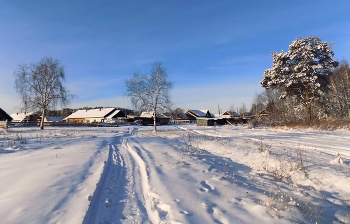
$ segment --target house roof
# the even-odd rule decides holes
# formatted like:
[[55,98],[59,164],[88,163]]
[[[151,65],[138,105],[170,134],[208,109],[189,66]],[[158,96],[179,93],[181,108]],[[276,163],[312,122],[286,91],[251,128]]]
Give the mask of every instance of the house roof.
[[103,118],[109,116],[113,111],[114,113],[115,108],[99,108],[99,109],[81,110],[79,110],[73,113],[66,118],[64,119],[77,118]]
[[189,110],[185,113],[188,114],[189,114],[196,117],[207,117],[207,114],[209,114],[209,110]]
[[239,117],[240,116],[237,112],[233,111],[226,111],[222,114],[224,115],[236,117]]
[[1,108],[0,107],[0,112],[4,115],[6,116],[4,117],[8,117],[8,120],[12,120],[13,118],[8,114]]
[[[147,112],[142,112],[140,116],[142,118],[152,118],[153,116],[153,112],[151,111],[145,111]],[[171,118],[169,117],[168,117],[162,114],[157,114],[156,117],[159,118]]]
[[183,113],[180,113],[176,115],[176,119],[178,119],[189,120],[190,118],[187,114]]
[[31,115],[34,113],[32,112],[25,112],[23,113],[15,113],[10,115],[13,119],[15,121],[21,121],[25,120],[26,117]]
[[113,112],[108,115],[105,117],[111,119],[112,118],[120,112],[122,112],[124,114],[121,110],[114,110],[116,111],[111,111]]

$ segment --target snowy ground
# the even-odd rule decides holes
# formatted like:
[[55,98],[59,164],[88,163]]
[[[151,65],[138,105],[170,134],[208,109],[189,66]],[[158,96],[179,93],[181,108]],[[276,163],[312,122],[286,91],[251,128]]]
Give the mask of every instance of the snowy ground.
[[152,127],[128,126],[120,127],[86,128],[47,127],[43,132],[37,128],[12,128],[0,131],[0,223],[185,223],[350,223],[350,131],[345,130],[330,132],[311,130],[298,131],[293,130],[253,129],[237,126],[213,127],[199,127],[191,125],[159,127],[158,134],[152,133]]

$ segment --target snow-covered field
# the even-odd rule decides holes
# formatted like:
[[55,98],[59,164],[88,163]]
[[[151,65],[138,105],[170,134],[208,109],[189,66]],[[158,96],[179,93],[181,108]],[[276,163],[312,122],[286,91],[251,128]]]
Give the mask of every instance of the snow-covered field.
[[43,131],[36,128],[12,128],[0,131],[0,223],[201,223],[350,223],[350,131],[344,130],[337,131],[253,129],[238,126],[208,127],[199,127],[191,125],[162,126],[157,133],[152,132],[152,127],[128,126],[115,127],[87,128],[48,127]]

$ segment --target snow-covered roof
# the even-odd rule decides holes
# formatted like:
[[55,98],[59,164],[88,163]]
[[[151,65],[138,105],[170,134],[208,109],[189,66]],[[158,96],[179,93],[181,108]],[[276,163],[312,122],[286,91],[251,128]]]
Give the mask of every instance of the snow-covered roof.
[[81,110],[79,110],[73,113],[66,118],[64,119],[77,118],[103,118],[107,116],[105,115],[108,115],[115,110],[117,110],[114,108],[99,108],[99,109]]
[[239,117],[240,116],[237,112],[233,111],[225,111],[223,114],[223,118],[224,116],[228,116]]
[[[147,118],[152,118],[153,116],[153,112],[151,111],[145,111],[147,112],[142,112],[140,116],[140,117]],[[162,114],[157,114],[156,117],[159,118],[170,118]]]
[[190,118],[187,114],[183,113],[179,113],[178,115],[177,113],[176,119],[178,119],[189,120]]
[[10,115],[13,119],[13,121],[21,121],[25,120],[26,117],[31,115],[34,113],[32,112],[25,112],[23,113],[15,113]]
[[188,113],[196,117],[206,117],[209,111],[207,110],[189,110],[185,113]]

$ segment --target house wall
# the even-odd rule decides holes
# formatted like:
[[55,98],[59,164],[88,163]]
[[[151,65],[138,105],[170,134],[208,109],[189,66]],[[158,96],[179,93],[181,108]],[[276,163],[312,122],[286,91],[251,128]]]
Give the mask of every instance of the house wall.
[[160,123],[162,125],[168,124],[170,122],[170,118],[158,118],[156,119],[157,123]]
[[89,117],[85,118],[85,120],[86,123],[99,122],[103,122],[106,120],[102,117]]
[[197,126],[214,126],[214,120],[212,119],[198,119],[197,117]]
[[85,118],[70,118],[69,117],[68,122],[77,123],[85,123]]

